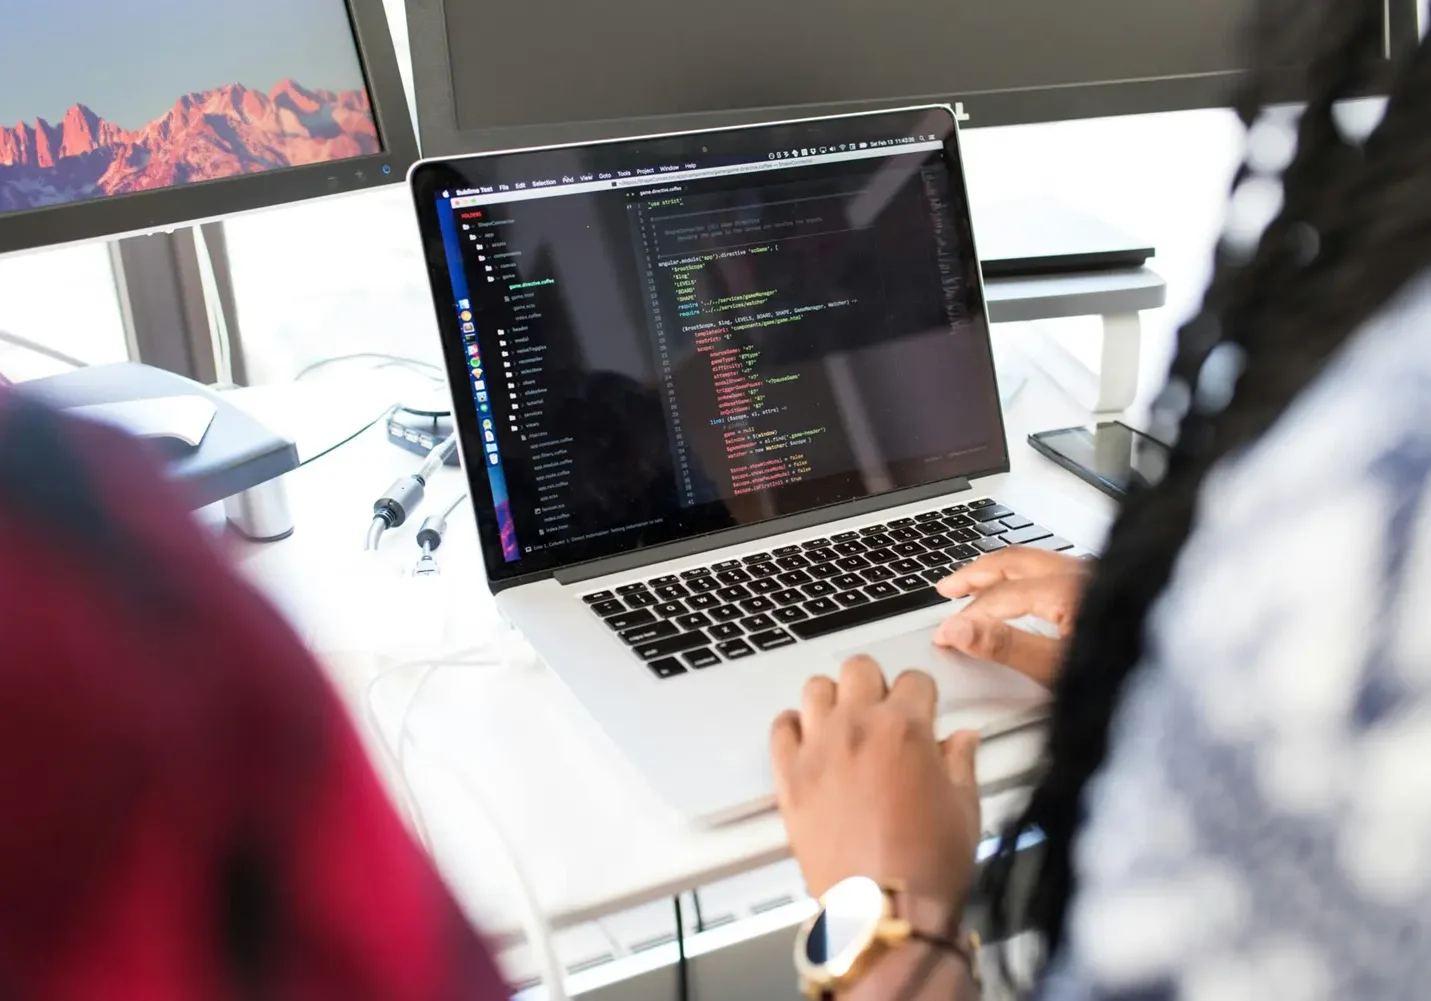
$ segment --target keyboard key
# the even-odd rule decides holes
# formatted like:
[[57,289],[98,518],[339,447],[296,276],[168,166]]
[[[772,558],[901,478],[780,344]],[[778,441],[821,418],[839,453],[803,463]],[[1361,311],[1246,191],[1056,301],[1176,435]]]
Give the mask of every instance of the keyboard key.
[[942,509],[941,514],[947,516],[953,516],[960,515],[968,510],[967,505],[961,504],[957,504],[952,506]]
[[865,593],[872,599],[877,601],[896,596],[901,592],[893,585],[888,583],[875,583],[865,588]]
[[613,600],[615,596],[613,592],[609,591],[601,591],[590,594],[584,596],[583,599],[586,603],[592,605]]
[[696,669],[705,669],[722,663],[720,656],[708,647],[683,654],[683,658],[687,664]]
[[742,569],[733,569],[731,570],[723,571],[716,574],[716,578],[721,584],[728,585],[733,585],[746,583],[752,579],[751,575]]
[[801,588],[807,596],[813,598],[817,598],[826,596],[835,592],[836,590],[835,586],[827,581],[816,581]]
[[914,558],[922,554],[927,551],[924,546],[917,542],[901,542],[892,549],[899,557],[906,558]]
[[860,554],[866,551],[867,547],[861,542],[856,540],[836,544],[832,547],[837,554],[841,556],[852,556]]
[[663,601],[670,601],[687,597],[690,593],[683,585],[676,583],[673,584],[658,586],[653,589],[656,597]]
[[639,645],[634,648],[634,654],[644,660],[654,660],[709,645],[709,640],[703,631],[692,631],[654,641],[650,643]]
[[973,547],[981,552],[986,553],[994,552],[1008,546],[1001,538],[995,537],[993,538],[983,538],[973,543]]
[[743,629],[739,624],[731,622],[713,625],[707,630],[709,635],[716,640],[722,642],[738,638],[743,635]]
[[770,651],[796,644],[796,638],[784,630],[778,628],[756,634],[748,638],[760,651]]
[[804,607],[811,615],[818,616],[832,613],[839,610],[840,606],[831,598],[827,597],[821,597],[814,600],[807,602]]
[[940,549],[945,548],[954,544],[954,540],[942,534],[929,535],[920,541],[927,549]]
[[1007,508],[998,505],[994,505],[981,508],[972,512],[971,516],[974,521],[981,523],[1005,517],[1012,516],[1016,513]]
[[980,551],[973,547],[965,544],[961,544],[956,546],[948,548],[944,550],[946,554],[956,561],[967,561],[975,559],[980,555]]
[[625,605],[621,602],[613,599],[599,602],[591,606],[593,611],[597,614],[604,617],[621,614],[627,610]]
[[810,617],[803,609],[797,606],[791,606],[778,609],[772,614],[777,622],[788,625],[792,623],[806,620]]
[[718,652],[728,660],[737,660],[755,655],[756,650],[743,640],[734,640],[717,645]]
[[778,581],[786,587],[794,587],[809,583],[814,579],[809,574],[802,570],[797,570],[781,574]]
[[863,569],[871,566],[870,562],[862,556],[848,556],[836,561],[836,566],[840,568],[842,571],[851,572]]
[[885,532],[885,526],[881,525],[873,525],[858,530],[858,535],[862,538],[867,539],[872,536]]
[[1015,530],[1030,527],[1033,523],[1028,519],[1018,515],[1002,519],[1002,523],[1007,529]]
[[960,529],[949,533],[949,537],[957,542],[966,543],[973,543],[977,541],[982,537],[977,531],[969,529]]
[[813,639],[846,629],[941,604],[945,599],[932,588],[926,588],[920,591],[911,591],[877,602],[866,601],[862,606],[848,608],[836,613],[792,625],[791,629],[802,639]]
[[828,547],[811,550],[806,554],[813,563],[823,563],[832,562],[838,558],[838,554]]
[[1008,544],[1015,545],[1025,544],[1051,537],[1053,533],[1043,527],[1035,525],[1015,530],[1010,530],[1004,535],[1004,539]]
[[736,605],[723,605],[716,608],[710,609],[707,614],[717,623],[726,623],[743,617],[745,613]]
[[792,545],[775,549],[773,553],[776,557],[790,556],[801,552],[802,547],[798,545]]
[[864,554],[866,559],[875,564],[882,564],[891,563],[901,558],[890,548],[874,548]]
[[856,531],[850,531],[833,535],[831,538],[833,543],[839,543],[851,541],[857,539],[860,534]]
[[783,591],[779,592],[771,596],[772,600],[779,606],[789,606],[798,604],[806,598],[800,591],[793,589]]
[[622,640],[630,645],[642,644],[678,634],[680,630],[671,621],[659,621],[622,631],[619,635]]
[[647,665],[660,679],[667,679],[687,672],[687,668],[677,659],[669,657],[653,661]]
[[814,549],[827,548],[830,544],[830,540],[826,538],[818,538],[806,542],[802,544],[802,548],[807,552]]
[[712,571],[707,568],[696,568],[696,569],[685,571],[680,574],[681,579],[688,581],[710,576]]
[[979,500],[970,501],[967,506],[971,511],[994,506],[996,502],[990,499],[977,499]]
[[689,581],[688,585],[689,589],[693,592],[702,594],[717,590],[720,586],[719,582],[712,576],[706,576]]
[[746,613],[751,614],[766,612],[774,608],[775,604],[769,597],[754,597],[738,603]]
[[1042,549],[1057,552],[1061,552],[1069,550],[1073,548],[1073,544],[1067,540],[1056,536],[1050,536],[1050,537],[1027,544],[1030,548]]
[[637,583],[625,585],[617,588],[615,592],[619,595],[624,596],[638,592],[645,591],[646,587],[645,583]]
[[851,590],[853,591],[842,592],[833,596],[833,600],[839,605],[844,608],[854,607],[868,603],[870,599],[861,590]]
[[655,605],[659,603],[659,599],[650,591],[643,590],[625,596],[624,600],[627,607],[634,609],[647,608]]
[[901,591],[906,592],[922,590],[927,584],[922,577],[915,575],[909,575],[899,578],[892,583]]
[[1006,525],[1001,521],[993,521],[987,523],[979,524],[976,529],[982,536],[991,537],[1001,535],[1009,531]]
[[955,561],[947,553],[940,551],[923,554],[919,557],[919,561],[926,566],[931,567],[937,567],[946,566]]
[[688,610],[684,603],[680,601],[670,601],[653,606],[652,611],[657,615],[663,618],[671,618],[680,615],[686,614]]
[[762,562],[764,563],[753,564],[746,568],[747,572],[753,577],[757,579],[761,579],[775,576],[781,572],[779,567],[774,562]]
[[751,633],[766,630],[774,627],[776,623],[770,615],[762,613],[763,614],[753,615],[742,620],[741,625],[746,631]]
[[713,565],[711,569],[716,572],[727,570],[735,569],[739,568],[742,564],[740,560],[728,560],[719,562]]
[[936,584],[948,577],[950,575],[949,570],[942,568],[936,569],[926,569],[921,572],[923,579],[932,584]]
[[815,565],[811,567],[808,571],[812,577],[819,579],[826,579],[840,575],[843,572],[832,562]]
[[[897,543],[911,543],[916,541],[923,536],[918,530],[907,528],[901,528],[890,531],[889,535],[892,540]],[[898,546],[893,547],[898,551]]]
[[620,631],[647,624],[654,623],[658,619],[648,610],[639,610],[619,613],[605,618],[606,624],[615,630]]
[[703,628],[712,624],[712,620],[705,614],[701,612],[696,612],[675,618],[675,621],[682,629],[691,630]]
[[732,602],[742,600],[751,597],[750,591],[742,585],[735,585],[722,588],[715,593],[723,602]]
[[757,595],[767,595],[783,589],[782,583],[776,578],[764,578],[766,579],[757,580],[748,585],[750,590]]
[[919,573],[923,566],[917,560],[909,558],[903,558],[889,564],[889,568],[897,573],[904,574]]
[[875,549],[891,547],[894,543],[894,540],[882,532],[868,536],[865,536],[863,540],[868,548]]
[[767,552],[761,552],[743,558],[742,562],[748,566],[752,564],[769,562],[772,558],[772,554]]
[[857,575],[853,574],[845,574],[832,580],[831,583],[841,590],[846,591],[860,587],[864,584],[863,579]]
[[703,611],[717,606],[721,603],[716,596],[707,593],[705,594],[698,594],[686,599],[687,606],[698,611]]
[[874,583],[892,580],[898,576],[895,572],[887,567],[881,566],[877,566],[861,572],[861,576],[868,582]]
[[942,514],[938,511],[931,511],[919,514],[915,516],[916,523],[925,522],[939,519]]
[[803,555],[788,555],[777,560],[775,564],[784,570],[789,571],[806,568],[811,566],[811,560]]
[[964,514],[949,517],[943,520],[947,529],[967,528],[976,524],[973,519]]
[[677,583],[679,579],[673,575],[668,575],[652,579],[647,582],[650,587],[655,588]]
[[888,528],[895,529],[907,528],[915,523],[914,518],[901,518],[888,522]]

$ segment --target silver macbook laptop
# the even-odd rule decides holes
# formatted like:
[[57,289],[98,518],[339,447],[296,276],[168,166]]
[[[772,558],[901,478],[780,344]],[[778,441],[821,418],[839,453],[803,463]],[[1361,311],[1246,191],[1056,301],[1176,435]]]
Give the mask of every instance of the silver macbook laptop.
[[1070,543],[971,484],[1010,467],[954,116],[943,106],[909,110],[427,161],[411,175],[488,577],[499,604],[639,770],[674,808],[708,823],[739,817],[771,804],[767,730],[778,711],[798,705],[802,683],[854,651],[874,652],[892,672],[916,666],[933,672],[941,685],[942,724],[999,733],[1041,713],[1044,693],[1011,671],[942,654],[929,642],[933,625],[952,611],[933,584],[961,564],[1009,544],[1065,549]]

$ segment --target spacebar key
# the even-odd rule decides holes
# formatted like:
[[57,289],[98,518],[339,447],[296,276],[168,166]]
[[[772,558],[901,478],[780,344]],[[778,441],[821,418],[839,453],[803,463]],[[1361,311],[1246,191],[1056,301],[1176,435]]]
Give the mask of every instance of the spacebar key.
[[634,653],[643,660],[652,660],[709,645],[710,641],[702,630],[695,630],[678,635],[634,646]]
[[814,639],[858,626],[945,603],[946,599],[932,587],[855,607],[806,621],[791,624],[788,628],[804,640]]

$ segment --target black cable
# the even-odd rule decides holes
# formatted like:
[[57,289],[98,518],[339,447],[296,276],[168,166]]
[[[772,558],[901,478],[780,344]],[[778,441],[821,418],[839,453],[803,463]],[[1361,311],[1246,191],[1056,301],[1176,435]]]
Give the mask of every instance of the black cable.
[[673,898],[676,928],[676,940],[678,948],[678,1001],[689,1001],[689,980],[688,961],[685,946],[684,917],[680,898],[678,894]]
[[706,930],[698,891],[693,891],[693,899],[696,921],[696,930],[698,934]]
[[301,462],[298,468],[303,468],[320,459],[349,444],[397,412],[402,407],[394,405],[352,434],[321,452]]

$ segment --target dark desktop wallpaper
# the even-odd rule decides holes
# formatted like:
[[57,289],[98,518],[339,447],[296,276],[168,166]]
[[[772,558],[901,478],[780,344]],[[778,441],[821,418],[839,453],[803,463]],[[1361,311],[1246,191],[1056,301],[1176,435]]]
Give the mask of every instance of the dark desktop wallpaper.
[[0,0],[0,210],[0,214],[377,153],[381,147],[344,0],[246,0],[238,4],[205,0]]

